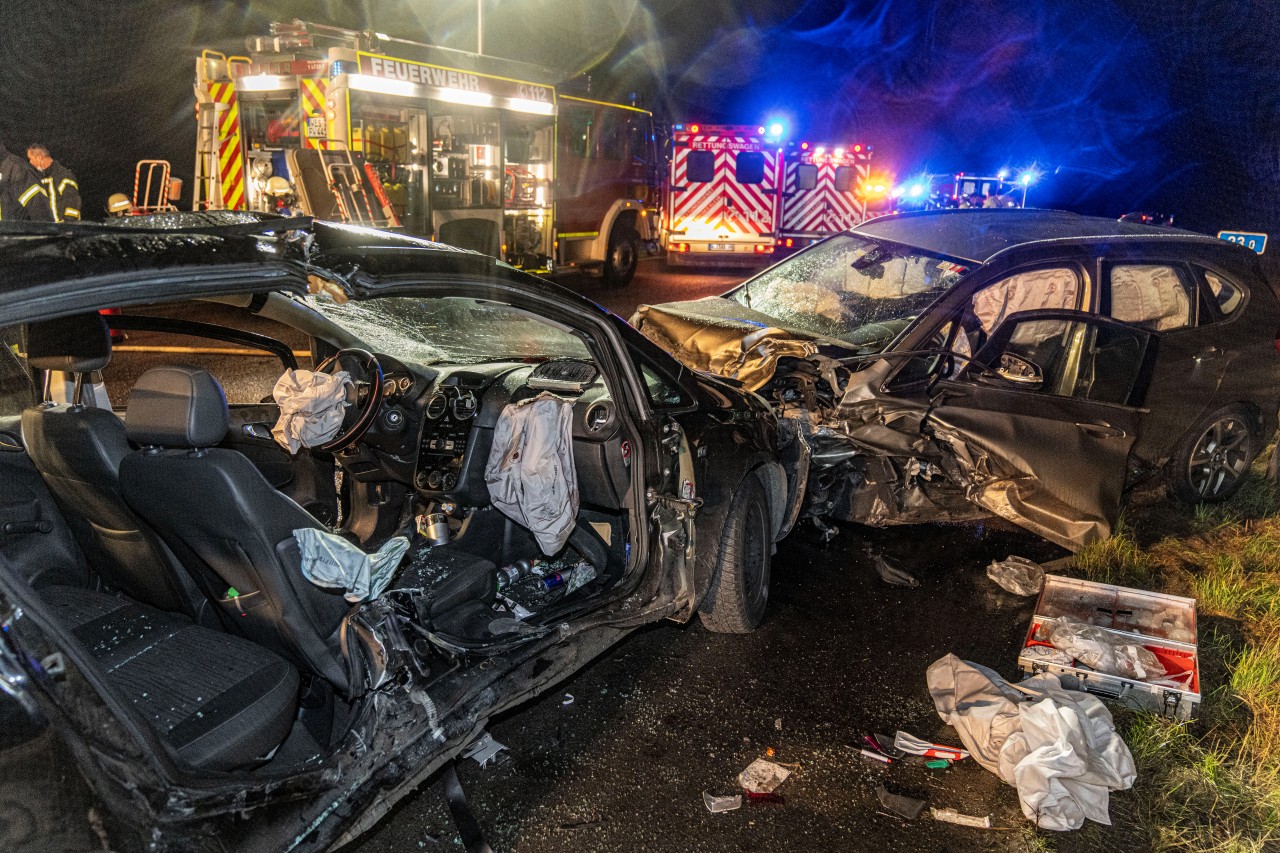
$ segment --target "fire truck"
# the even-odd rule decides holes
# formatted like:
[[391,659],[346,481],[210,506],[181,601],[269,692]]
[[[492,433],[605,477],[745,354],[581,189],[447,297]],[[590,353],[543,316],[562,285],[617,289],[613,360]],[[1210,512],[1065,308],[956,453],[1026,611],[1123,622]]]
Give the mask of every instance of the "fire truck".
[[270,35],[248,38],[248,56],[229,56],[206,49],[197,61],[196,90],[198,123],[193,208],[302,213],[319,218],[396,229],[489,254],[536,273],[580,267],[599,272],[609,285],[625,285],[634,274],[643,242],[657,241],[659,163],[652,113],[633,106],[561,94],[551,73],[527,64],[392,37],[296,21],[271,24]]
[[873,206],[888,193],[884,182],[876,184],[870,170],[872,147],[861,143],[842,145],[812,145],[808,142],[789,142],[785,150],[785,174],[782,196],[782,213],[778,244],[782,250],[798,249],[831,235],[859,225],[867,218],[869,202]]
[[718,265],[757,264],[774,256],[780,219],[783,157],[780,139],[765,127],[689,123],[672,126],[672,147],[663,236],[669,266],[702,263]]

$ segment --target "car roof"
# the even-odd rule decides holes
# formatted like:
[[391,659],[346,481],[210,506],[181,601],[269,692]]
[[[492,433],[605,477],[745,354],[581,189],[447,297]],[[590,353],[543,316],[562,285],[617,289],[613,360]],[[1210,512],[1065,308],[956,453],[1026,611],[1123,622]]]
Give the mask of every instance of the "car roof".
[[1214,238],[1186,230],[1145,225],[1099,217],[1089,217],[1065,211],[1011,208],[980,208],[902,213],[875,219],[853,228],[851,232],[923,249],[927,252],[973,263],[985,263],[998,253],[1016,246],[1051,241],[1102,239],[1173,241],[1189,241],[1206,245],[1227,244]]

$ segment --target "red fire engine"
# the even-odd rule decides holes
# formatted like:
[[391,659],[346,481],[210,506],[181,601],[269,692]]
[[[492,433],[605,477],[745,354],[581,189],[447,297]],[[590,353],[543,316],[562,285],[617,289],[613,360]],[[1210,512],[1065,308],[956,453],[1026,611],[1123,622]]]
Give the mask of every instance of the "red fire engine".
[[546,71],[524,64],[375,34],[295,21],[273,24],[270,37],[250,37],[247,58],[205,51],[197,63],[198,132],[194,207],[297,212],[321,218],[394,228],[493,255],[537,273],[568,267],[599,268],[608,284],[623,285],[634,275],[642,241],[657,240],[658,156],[651,113],[636,107],[561,95]]
[[875,191],[870,170],[872,146],[859,143],[844,145],[813,145],[807,142],[792,142],[787,145],[780,234],[780,246],[783,250],[798,249],[831,235],[859,225],[867,218],[868,200],[874,201]]
[[783,161],[779,138],[766,134],[766,127],[726,125],[702,125],[691,123],[672,126],[672,155],[665,213],[664,241],[669,264],[755,264],[772,258],[777,241]]

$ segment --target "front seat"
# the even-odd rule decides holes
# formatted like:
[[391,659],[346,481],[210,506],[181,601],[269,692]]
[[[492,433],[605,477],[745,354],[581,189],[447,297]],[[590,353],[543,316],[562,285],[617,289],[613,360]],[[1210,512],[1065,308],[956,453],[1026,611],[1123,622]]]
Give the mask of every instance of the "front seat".
[[121,495],[119,480],[120,461],[131,452],[123,423],[111,411],[81,404],[84,382],[92,372],[104,369],[112,357],[108,327],[100,315],[92,312],[28,325],[28,363],[36,369],[73,373],[77,380],[71,405],[43,402],[22,413],[22,432],[29,456],[68,518],[80,544],[105,584],[135,600],[164,611],[188,614],[199,622],[206,600],[160,541],[140,523]]
[[281,654],[349,695],[349,680],[340,642],[342,621],[350,609],[340,593],[326,591],[308,582],[301,571],[299,554],[292,532],[299,528],[323,528],[307,511],[272,487],[254,465],[240,452],[216,447],[228,430],[228,406],[221,386],[206,370],[185,366],[163,366],[146,371],[130,392],[126,411],[127,437],[143,449],[126,456],[121,465],[121,489],[128,504],[154,529],[193,573],[208,595],[216,601],[230,629]]

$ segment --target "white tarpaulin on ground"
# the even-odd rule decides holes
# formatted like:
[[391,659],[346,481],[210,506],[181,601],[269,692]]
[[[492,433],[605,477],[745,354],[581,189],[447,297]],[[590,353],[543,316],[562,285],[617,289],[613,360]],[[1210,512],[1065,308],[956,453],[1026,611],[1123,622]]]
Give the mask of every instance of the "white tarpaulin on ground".
[[[353,384],[347,371],[339,371],[331,374],[302,370],[286,370],[277,381],[273,389],[273,397],[280,410],[279,418],[271,433],[275,440],[293,455],[301,447],[315,447],[332,439],[342,425],[348,389]],[[378,389],[372,389],[372,393],[378,393]]]
[[1086,818],[1109,826],[1109,791],[1130,788],[1137,774],[1131,753],[1116,731],[1111,714],[1095,696],[1063,688],[1056,674],[1038,674],[1013,687],[992,670],[949,654],[930,666],[927,675],[928,688],[941,718],[956,729],[975,761],[1017,788],[1023,814],[1042,828],[1061,831],[1080,828]]
[[572,403],[545,392],[536,397],[507,405],[499,415],[484,477],[494,505],[507,516],[532,532],[545,555],[553,555],[563,549],[576,524],[579,496],[572,446]]

